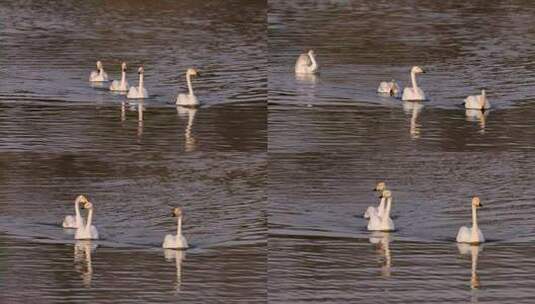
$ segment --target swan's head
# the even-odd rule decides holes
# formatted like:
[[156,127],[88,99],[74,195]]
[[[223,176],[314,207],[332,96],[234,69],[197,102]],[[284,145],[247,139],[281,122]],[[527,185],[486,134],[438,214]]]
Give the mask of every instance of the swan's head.
[[138,69],[138,74],[143,74],[144,73],[144,69],[143,66],[140,66]]
[[377,183],[375,188],[372,190],[377,191],[381,191],[385,190],[386,186],[385,182],[381,182],[383,181]]
[[314,50],[309,50],[308,53],[308,55],[313,56],[315,55]]
[[182,216],[182,212],[181,208],[177,207],[173,209],[172,212],[172,216],[175,217],[180,217]]
[[102,63],[100,62],[102,61],[98,61],[96,62],[97,70],[99,70],[100,71],[103,67]]
[[411,73],[425,73],[425,71],[421,68],[418,66],[413,66],[411,70]]
[[93,204],[87,200],[86,200],[82,206],[83,209],[93,209]]
[[481,207],[483,206],[480,201],[479,197],[475,196],[477,197],[473,197],[472,202],[472,206],[475,207]]
[[384,198],[391,198],[392,195],[390,190],[384,190],[382,193],[381,197]]
[[81,203],[84,204],[89,201],[87,199],[84,195],[78,195],[76,199],[76,201]]
[[197,70],[193,68],[190,68],[188,69],[186,74],[190,76],[200,76],[200,74]]
[[126,72],[127,68],[127,66],[126,62],[123,62],[121,65],[122,71],[125,72]]

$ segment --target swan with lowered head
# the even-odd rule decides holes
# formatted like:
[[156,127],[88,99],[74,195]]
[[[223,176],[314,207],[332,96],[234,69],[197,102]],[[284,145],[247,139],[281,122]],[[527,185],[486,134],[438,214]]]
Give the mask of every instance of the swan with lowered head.
[[[381,215],[384,211],[385,200],[383,196],[380,201],[380,203],[377,207],[371,206],[369,206],[364,214],[364,218],[370,218],[371,215]],[[386,186],[385,182],[378,182],[373,190],[381,195],[384,190],[386,190]]]
[[188,249],[188,244],[186,238],[182,234],[181,229],[182,231],[182,212],[181,208],[173,208],[172,215],[173,217],[177,217],[177,235],[168,234],[165,236],[164,241],[162,247],[168,249]]
[[464,226],[459,229],[457,236],[456,241],[460,243],[466,243],[475,244],[484,243],[485,239],[481,231],[478,226],[477,219],[477,208],[482,207],[479,197],[472,197],[472,227],[470,228]]
[[189,94],[180,93],[177,97],[176,101],[176,105],[180,106],[189,107],[194,107],[199,106],[200,103],[197,98],[194,94],[192,87],[191,78],[193,76],[199,76],[200,74],[196,69],[190,68],[186,71],[186,78],[189,92],[187,93]]
[[395,229],[394,223],[390,217],[391,208],[392,204],[392,195],[390,190],[384,190],[382,193],[382,199],[386,199],[386,206],[383,213],[381,215],[377,214],[370,214],[370,216],[367,228],[370,231],[394,231]]
[[76,228],[81,227],[84,223],[84,221],[80,213],[79,205],[82,201],[86,199],[83,195],[79,195],[75,200],[75,215],[69,215],[65,217],[63,222],[62,224],[63,228]]
[[129,85],[127,80],[126,79],[126,71],[127,67],[126,62],[123,62],[121,66],[121,80],[113,80],[111,84],[109,90],[114,91],[127,92],[129,89]]
[[484,89],[481,90],[481,95],[472,95],[467,97],[464,101],[465,108],[468,109],[480,110],[483,111],[488,109],[491,107],[489,102],[486,96],[486,93]]
[[389,95],[393,97],[399,98],[401,95],[401,90],[402,92],[400,85],[393,79],[389,82],[385,81],[381,82],[377,90],[379,94]]
[[315,58],[315,54],[313,50],[310,50],[306,53],[300,54],[300,55],[297,60],[295,66],[295,73],[298,74],[312,74],[318,72],[319,66]]
[[101,61],[97,61],[96,63],[97,69],[96,71],[92,71],[90,75],[90,82],[104,82],[108,81],[108,76],[106,72],[104,70]]
[[143,77],[144,69],[142,65],[138,70],[139,78],[139,83],[138,87],[132,86],[129,90],[127,96],[127,98],[132,99],[139,99],[148,98],[149,96],[147,91],[144,86]]
[[416,79],[416,74],[422,73],[426,72],[421,68],[417,66],[413,66],[411,70],[411,75],[412,87],[405,87],[403,91],[402,100],[405,101],[421,101],[426,100],[426,98],[425,94],[422,89],[418,87]]
[[96,228],[92,223],[94,209],[92,203],[84,197],[82,201],[81,201],[83,204],[83,208],[88,210],[88,213],[87,222],[83,225],[77,228],[75,235],[75,239],[79,240],[83,240],[98,239],[99,237],[98,232]]

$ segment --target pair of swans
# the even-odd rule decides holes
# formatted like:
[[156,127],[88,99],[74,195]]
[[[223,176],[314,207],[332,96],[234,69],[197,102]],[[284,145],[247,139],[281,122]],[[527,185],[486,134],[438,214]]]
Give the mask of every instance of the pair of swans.
[[[405,87],[402,91],[402,101],[422,101],[426,100],[426,96],[423,90],[417,85],[416,75],[422,73],[426,73],[423,69],[418,66],[413,66],[410,73],[411,79],[412,87]],[[379,94],[384,94],[389,95],[395,97],[399,97],[401,93],[401,86],[394,80],[388,82],[381,82],[377,90]]]
[[[99,238],[98,232],[95,226],[92,223],[94,206],[84,195],[79,195],[75,201],[75,215],[66,216],[63,222],[63,228],[76,228],[75,239],[78,240],[90,240]],[[162,247],[168,249],[185,249],[189,247],[186,239],[182,234],[182,210],[178,207],[173,209],[172,215],[177,218],[177,234],[175,235],[170,234],[166,235]],[[79,207],[81,202],[83,208],[89,210],[86,224],[80,213]]]
[[[62,224],[63,228],[71,228],[76,229],[75,235],[75,239],[80,240],[85,240],[98,239],[99,237],[98,231],[96,227],[92,223],[94,208],[92,203],[83,195],[79,195],[75,201],[75,214],[73,217],[72,215],[66,216]],[[87,222],[82,218],[80,210],[80,204],[82,204],[82,208],[88,210]]]
[[318,72],[319,70],[319,66],[316,60],[314,50],[310,50],[306,53],[302,53],[298,58],[295,65],[295,73],[298,74],[313,74]]
[[379,182],[374,190],[380,193],[380,203],[378,207],[368,207],[364,215],[365,218],[368,218],[368,222],[367,229],[370,231],[394,231],[395,227],[394,223],[390,217],[391,210],[392,206],[392,194],[390,190],[386,190],[385,182]]

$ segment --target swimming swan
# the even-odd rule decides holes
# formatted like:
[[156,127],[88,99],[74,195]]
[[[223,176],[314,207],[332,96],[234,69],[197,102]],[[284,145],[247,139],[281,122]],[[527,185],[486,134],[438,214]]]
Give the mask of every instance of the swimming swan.
[[106,72],[104,70],[101,61],[97,61],[96,63],[97,69],[96,71],[92,71],[90,75],[90,82],[104,82],[108,81],[108,76]]
[[173,209],[172,214],[173,217],[177,217],[177,235],[168,234],[165,236],[164,241],[162,247],[168,249],[184,249],[188,248],[188,244],[186,238],[182,235],[181,231],[182,219],[182,213],[181,209],[177,207]]
[[386,82],[386,81],[381,82],[377,90],[378,93],[381,94],[389,95],[393,97],[399,98],[401,95],[401,91],[402,91],[400,86],[393,78],[390,82]]
[[[371,213],[372,214],[377,215],[381,215],[384,211],[384,207],[385,199],[381,197],[380,203],[377,207],[371,206],[369,206],[364,214],[364,218],[370,218]],[[373,190],[381,195],[382,191],[386,190],[386,187],[385,182],[378,182]]]
[[126,62],[123,62],[121,66],[121,79],[120,81],[116,80],[113,80],[111,84],[109,90],[114,91],[127,92],[129,89],[129,85],[127,80],[126,79],[126,71],[127,67]]
[[194,95],[191,82],[191,76],[198,76],[200,75],[197,71],[196,69],[190,68],[186,71],[186,78],[189,92],[188,94],[180,93],[177,97],[176,101],[176,105],[188,107],[194,107],[199,106],[199,102],[195,95]]
[[88,209],[88,212],[87,223],[77,228],[75,235],[75,239],[80,240],[94,239],[98,239],[99,237],[98,232],[96,228],[92,223],[93,213],[93,208],[94,210],[92,203],[90,202],[84,197],[84,198],[81,202],[83,203],[83,207],[84,209]]
[[484,243],[485,239],[481,231],[478,227],[477,218],[477,214],[476,209],[483,206],[481,205],[479,197],[473,197],[472,202],[472,227],[470,228],[464,226],[459,229],[456,240],[460,243],[466,243],[475,244]]
[[132,99],[136,99],[149,98],[148,93],[146,89],[144,88],[143,83],[144,85],[143,78],[144,69],[141,65],[138,70],[139,78],[139,86],[137,87],[134,86],[130,87],[129,92],[128,90],[127,98]]
[[386,207],[381,215],[377,214],[370,214],[370,216],[367,228],[370,231],[394,231],[395,229],[394,224],[390,216],[392,202],[392,198],[391,191],[385,189],[382,194],[382,199],[387,199]]
[[483,111],[490,108],[491,107],[489,102],[486,96],[485,90],[483,88],[481,91],[481,95],[472,95],[467,97],[464,101],[465,108],[468,109],[482,110]]
[[77,228],[83,225],[84,224],[84,220],[80,214],[79,205],[80,202],[86,199],[83,195],[79,195],[75,200],[75,214],[74,216],[70,215],[66,216],[62,224],[63,228]]
[[319,66],[315,58],[315,54],[313,50],[310,50],[306,53],[300,54],[300,55],[297,60],[295,66],[295,73],[298,74],[312,74],[318,72]]
[[411,75],[412,87],[405,87],[403,91],[402,101],[417,101],[426,100],[426,98],[425,94],[422,89],[418,87],[416,79],[416,74],[421,73],[425,73],[424,70],[417,66],[413,66],[411,70]]

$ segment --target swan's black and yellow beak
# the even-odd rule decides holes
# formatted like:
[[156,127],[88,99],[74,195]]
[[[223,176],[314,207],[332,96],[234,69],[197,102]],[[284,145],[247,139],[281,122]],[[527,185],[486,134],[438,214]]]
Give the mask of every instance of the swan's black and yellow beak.
[[176,215],[174,211],[172,211],[172,215],[171,213],[172,217],[176,217]]

